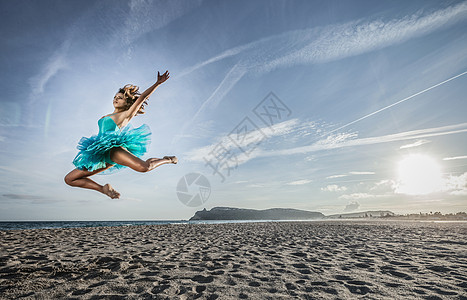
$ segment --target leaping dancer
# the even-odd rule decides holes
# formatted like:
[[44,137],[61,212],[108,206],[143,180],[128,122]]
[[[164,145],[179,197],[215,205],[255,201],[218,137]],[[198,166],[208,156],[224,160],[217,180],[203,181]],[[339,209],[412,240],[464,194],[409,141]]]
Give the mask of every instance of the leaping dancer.
[[121,195],[108,183],[102,186],[88,177],[103,172],[102,174],[109,174],[123,168],[128,167],[138,172],[148,172],[161,165],[169,163],[177,164],[178,160],[176,156],[165,156],[161,158],[150,158],[144,161],[140,158],[145,154],[150,143],[151,129],[145,124],[137,128],[133,128],[127,125],[135,115],[144,113],[144,105],[147,105],[147,100],[157,87],[166,81],[170,76],[168,71],[158,76],[156,83],[140,94],[139,87],[129,84],[119,89],[113,100],[114,112],[98,120],[99,133],[88,138],[82,137],[77,146],[79,151],[73,161],[76,168],[67,174],[64,179],[67,184],[71,186],[96,190],[114,199]]

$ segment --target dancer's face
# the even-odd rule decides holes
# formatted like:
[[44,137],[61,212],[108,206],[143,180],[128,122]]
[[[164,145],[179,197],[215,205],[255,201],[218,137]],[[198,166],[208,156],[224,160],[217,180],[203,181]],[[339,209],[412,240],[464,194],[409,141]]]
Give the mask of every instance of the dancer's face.
[[117,93],[114,97],[113,104],[115,108],[122,108],[126,106],[126,100],[124,99],[124,95],[121,93]]

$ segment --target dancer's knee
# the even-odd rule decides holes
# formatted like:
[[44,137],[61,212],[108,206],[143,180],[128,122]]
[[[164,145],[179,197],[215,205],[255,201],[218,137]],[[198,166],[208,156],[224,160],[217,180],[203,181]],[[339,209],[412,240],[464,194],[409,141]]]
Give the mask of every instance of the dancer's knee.
[[135,169],[134,167],[135,171],[136,171],[144,173],[149,171],[150,169],[150,164],[144,161],[139,164],[138,163]]
[[67,174],[64,178],[65,183],[68,185],[73,186],[74,177],[73,179],[72,175],[71,177],[70,174]]
[[64,180],[66,184],[72,186],[76,186],[76,180],[82,178],[82,175],[77,173],[77,171],[76,169],[68,173],[64,178]]

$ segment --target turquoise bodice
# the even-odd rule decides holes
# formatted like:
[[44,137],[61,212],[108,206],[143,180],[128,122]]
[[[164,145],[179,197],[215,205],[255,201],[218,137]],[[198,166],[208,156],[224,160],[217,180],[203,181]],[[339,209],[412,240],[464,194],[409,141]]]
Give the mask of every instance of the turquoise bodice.
[[100,119],[99,119],[98,123],[99,129],[99,135],[100,135],[105,132],[109,131],[113,132],[116,131],[120,131],[119,127],[117,125],[112,118],[109,117],[111,116],[107,116]]

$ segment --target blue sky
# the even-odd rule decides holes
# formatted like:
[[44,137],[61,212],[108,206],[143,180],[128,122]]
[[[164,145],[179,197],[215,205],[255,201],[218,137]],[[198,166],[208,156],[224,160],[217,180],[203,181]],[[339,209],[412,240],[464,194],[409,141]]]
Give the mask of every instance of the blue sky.
[[[0,220],[109,220],[188,219],[198,209],[225,206],[262,209],[273,207],[287,207],[321,212],[325,214],[382,209],[400,213],[439,211],[446,213],[467,210],[467,40],[467,1],[114,1],[107,1],[1,1],[1,58],[0,153]],[[149,173],[138,173],[128,169],[112,175],[91,177],[101,184],[110,183],[123,195],[116,201],[96,192],[67,186],[62,179],[73,168],[72,161],[77,152],[76,145],[81,137],[97,134],[97,119],[113,111],[112,100],[116,90],[128,83],[136,84],[144,91],[167,69],[172,77],[151,95],[145,114],[131,120],[134,127],[147,123],[152,131],[152,142],[146,158],[178,155],[179,165],[164,165]],[[202,206],[190,207],[179,201],[176,191],[178,182],[188,173],[199,173],[207,178],[211,187],[210,196]],[[281,115],[269,107],[270,118],[255,114],[274,102],[285,105]],[[205,161],[216,162],[213,153],[223,154],[217,174]],[[243,139],[234,143],[232,136]]]

